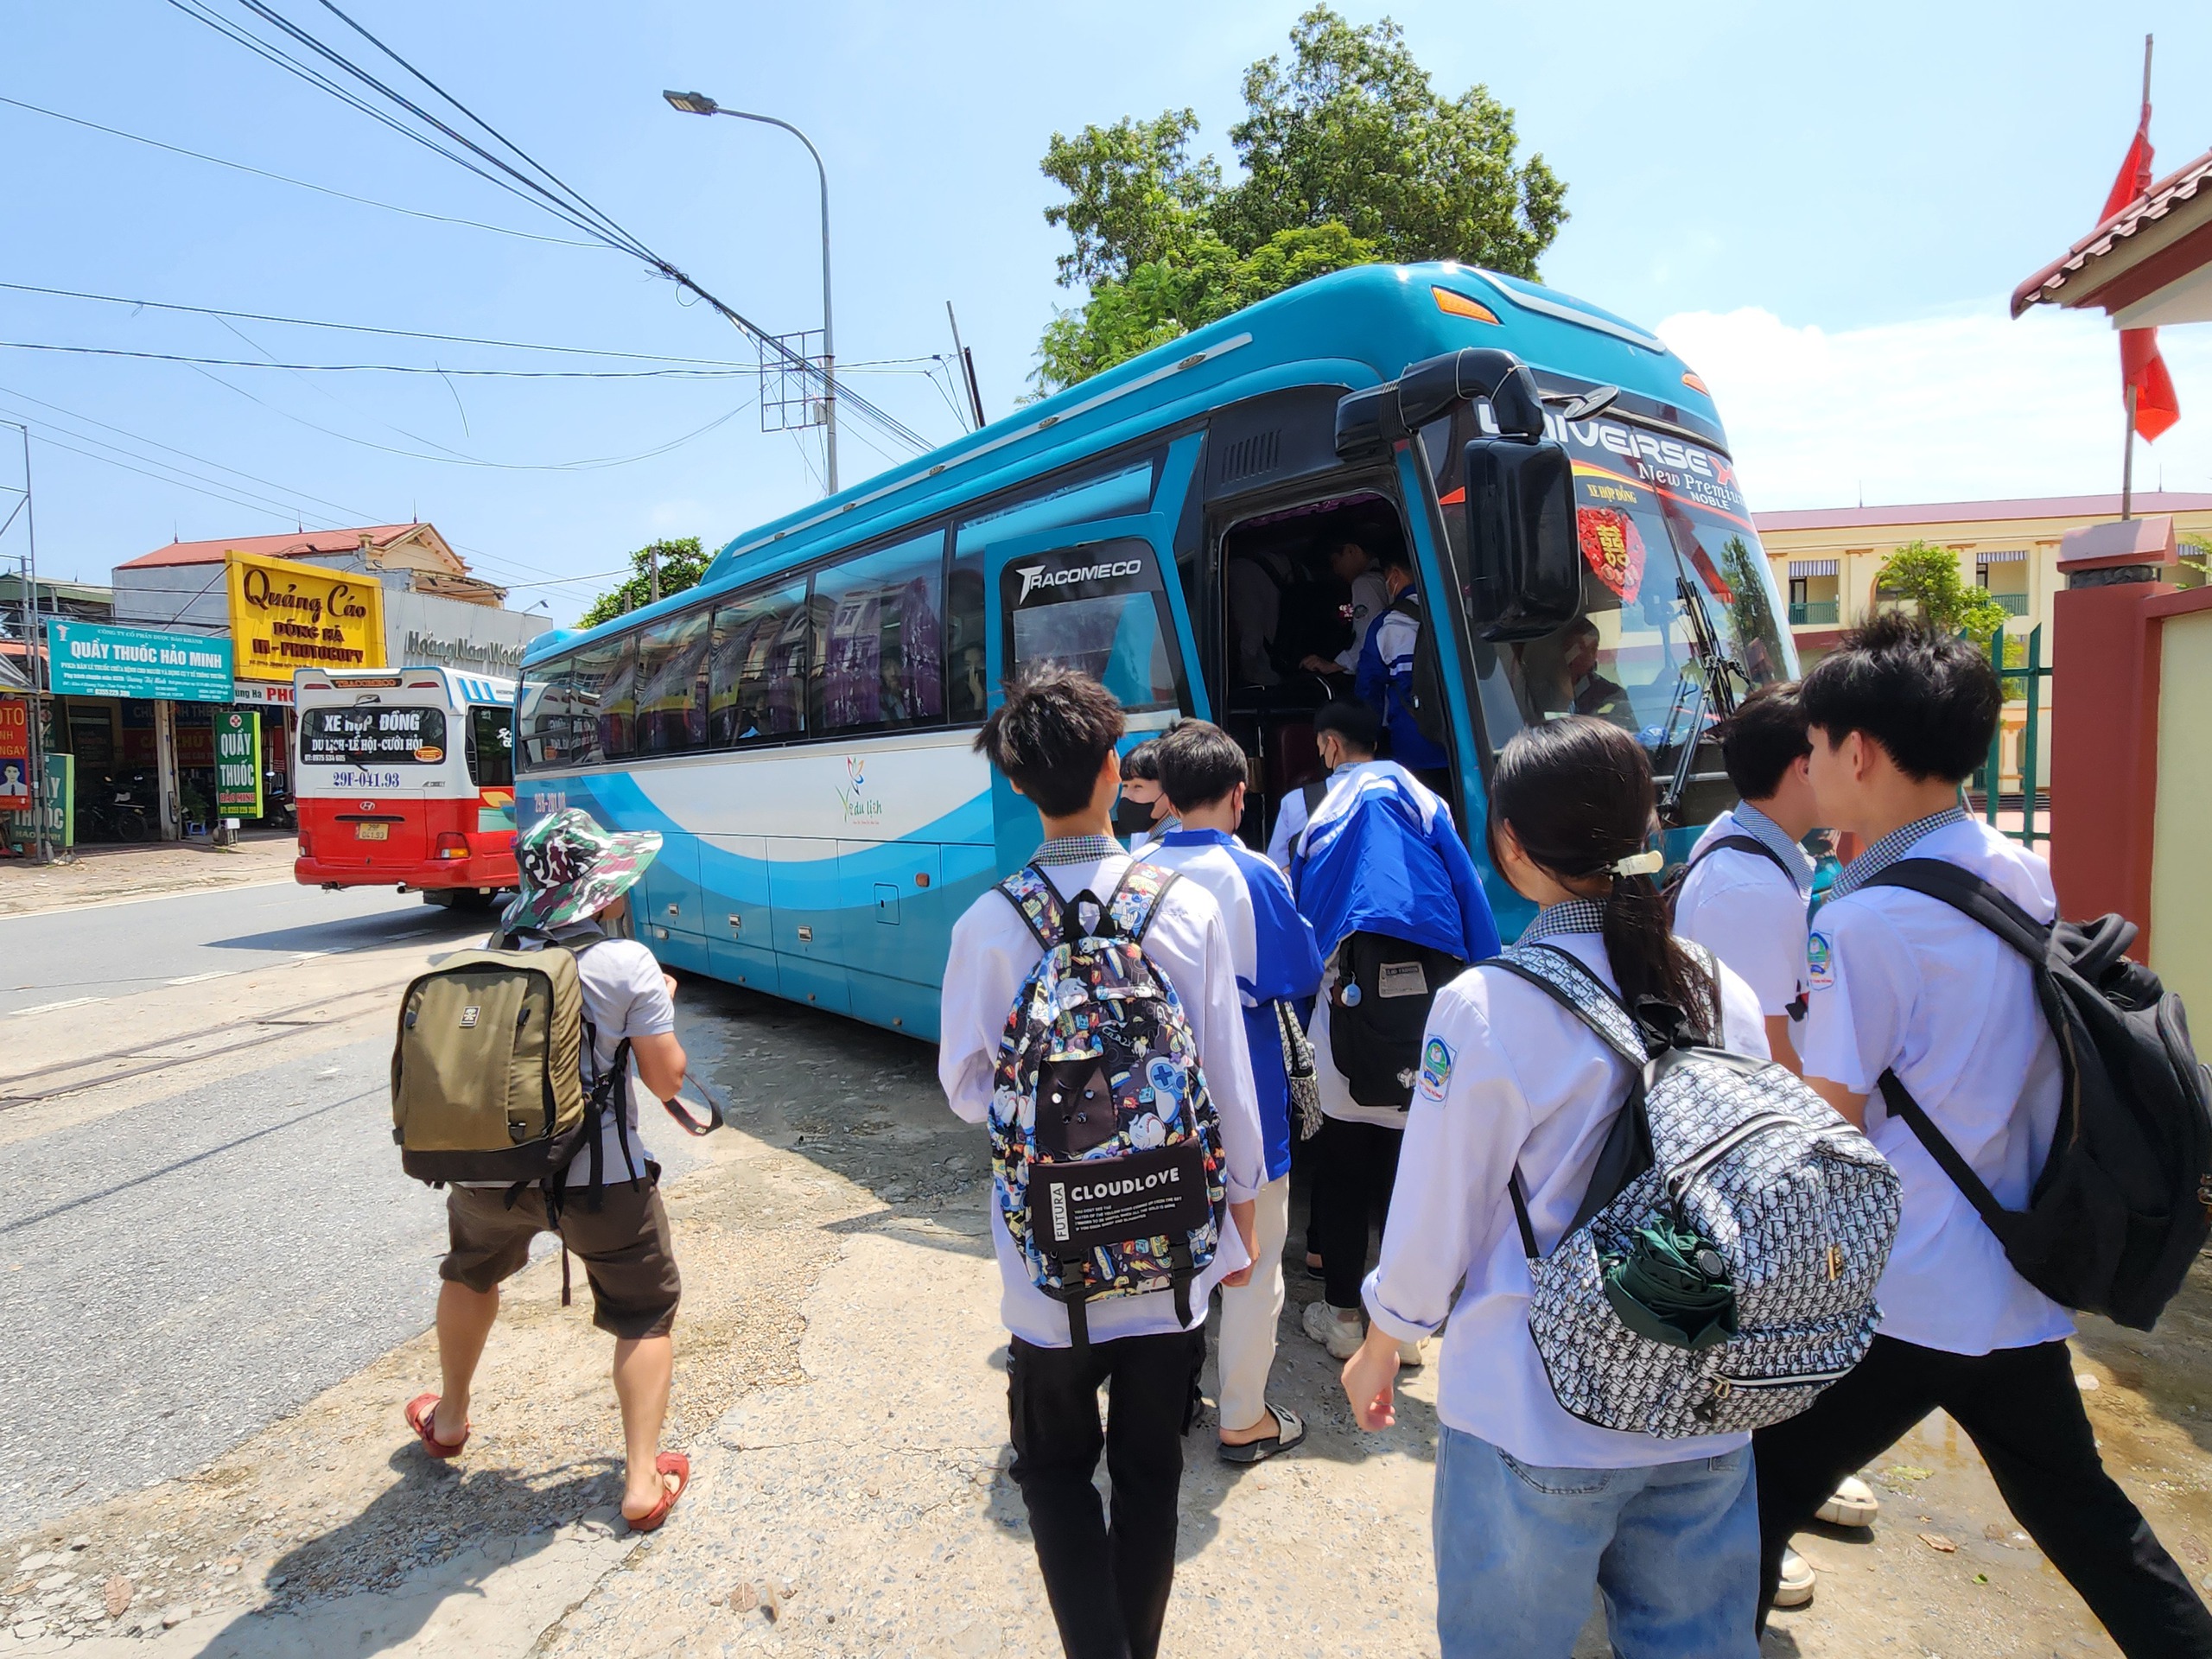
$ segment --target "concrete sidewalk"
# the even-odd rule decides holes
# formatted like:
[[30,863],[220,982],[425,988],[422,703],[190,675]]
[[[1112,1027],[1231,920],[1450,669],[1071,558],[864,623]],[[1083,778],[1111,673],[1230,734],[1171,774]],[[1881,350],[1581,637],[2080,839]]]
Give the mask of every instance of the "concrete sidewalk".
[[22,914],[191,889],[226,887],[292,880],[298,841],[291,832],[253,832],[233,848],[220,848],[209,842],[151,842],[79,847],[70,850],[65,860],[41,868],[27,857],[0,858],[0,915]]

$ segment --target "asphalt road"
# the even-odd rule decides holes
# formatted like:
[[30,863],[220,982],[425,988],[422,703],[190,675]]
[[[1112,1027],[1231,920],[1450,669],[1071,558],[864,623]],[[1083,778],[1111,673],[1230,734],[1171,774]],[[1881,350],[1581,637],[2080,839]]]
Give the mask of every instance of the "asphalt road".
[[[7,1179],[0,1183],[0,1535],[202,1465],[429,1324],[444,1236],[443,1196],[403,1176],[389,1135],[390,1004],[383,995],[353,1001],[346,1021],[241,1054],[228,1071],[205,1061],[167,1088],[161,1073],[0,1115]],[[348,958],[367,947],[422,941],[419,960],[480,937],[483,920],[388,893],[334,893],[276,887],[187,894],[0,921],[0,1043],[35,1061],[46,1034],[94,1020],[101,1042],[130,1043],[162,987],[308,958],[320,982],[374,984],[401,971],[389,954],[374,971]],[[666,1124],[647,1127],[654,1152],[674,1174],[692,1160]],[[211,982],[211,1019],[237,1018],[241,1003]]]
[[[277,884],[122,900],[110,905],[0,918],[0,1014],[61,1012],[188,978],[217,977],[307,954],[348,950],[416,933],[455,932],[462,914],[425,905],[420,896],[378,887],[330,891]],[[467,925],[489,931],[489,917],[468,916]]]

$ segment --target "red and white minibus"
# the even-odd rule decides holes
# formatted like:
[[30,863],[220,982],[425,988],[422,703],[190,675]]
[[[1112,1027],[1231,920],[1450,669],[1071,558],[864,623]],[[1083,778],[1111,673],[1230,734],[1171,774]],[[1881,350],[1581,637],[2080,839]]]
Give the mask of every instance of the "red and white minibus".
[[298,670],[294,678],[298,733],[294,766],[299,845],[296,880],[328,888],[385,884],[422,892],[435,904],[486,899],[516,886],[512,728],[515,682],[438,667],[389,670]]

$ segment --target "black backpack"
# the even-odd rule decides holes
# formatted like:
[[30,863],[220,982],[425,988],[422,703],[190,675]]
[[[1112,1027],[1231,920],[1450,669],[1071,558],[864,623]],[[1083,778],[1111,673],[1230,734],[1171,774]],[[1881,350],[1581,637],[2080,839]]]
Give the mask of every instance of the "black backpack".
[[1466,963],[1446,952],[1372,931],[1348,934],[1337,949],[1338,982],[1330,995],[1330,1056],[1360,1106],[1408,1110],[1422,1057],[1426,1025],[1436,993],[1466,969]]
[[1779,855],[1772,849],[1750,835],[1731,834],[1700,849],[1690,859],[1669,874],[1662,885],[1662,895],[1669,925],[1675,920],[1681,893],[1690,874],[1706,858],[1722,851],[1743,852],[1764,856],[1795,883],[1796,878]]
[[1905,888],[1946,903],[1994,933],[2031,963],[2037,1001],[2057,1039],[2063,1077],[2061,1109],[2052,1143],[2024,1211],[2005,1211],[1891,1071],[1878,1084],[1891,1113],[1903,1119],[2000,1241],[2012,1264],[2031,1284],[2063,1305],[2147,1332],[2181,1285],[2212,1228],[2212,1104],[2208,1104],[2208,1073],[2194,1052],[2182,1003],[2150,969],[2125,957],[2139,930],[2116,913],[2087,923],[2039,924],[1991,884],[1942,861],[1910,858],[1885,868],[1865,885]]

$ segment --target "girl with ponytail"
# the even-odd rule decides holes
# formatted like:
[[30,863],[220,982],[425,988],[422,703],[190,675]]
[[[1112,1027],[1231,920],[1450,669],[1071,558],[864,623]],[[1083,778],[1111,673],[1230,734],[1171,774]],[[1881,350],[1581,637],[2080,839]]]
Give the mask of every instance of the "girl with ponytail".
[[[1509,1187],[1519,1181],[1539,1252],[1548,1252],[1570,1229],[1633,1077],[1629,1064],[1542,990],[1502,968],[1478,963],[1438,995],[1430,1019],[1380,1262],[1363,1288],[1370,1331],[1342,1373],[1346,1395],[1363,1427],[1389,1426],[1400,1343],[1428,1338],[1449,1317],[1440,1357],[1435,1520],[1440,1641],[1444,1659],[1568,1659],[1596,1586],[1602,1589],[1613,1650],[1633,1659],[1755,1659],[1759,1538],[1748,1434],[1662,1439],[1598,1427],[1568,1414],[1554,1397],[1527,1325],[1531,1276]],[[1657,881],[1654,778],[1633,736],[1605,721],[1575,716],[1523,731],[1501,753],[1491,779],[1488,836],[1493,866],[1540,911],[1522,938],[1567,952],[1650,1022],[1674,1008],[1699,1041],[1768,1058],[1758,999],[1738,977],[1688,951],[1671,933]]]

